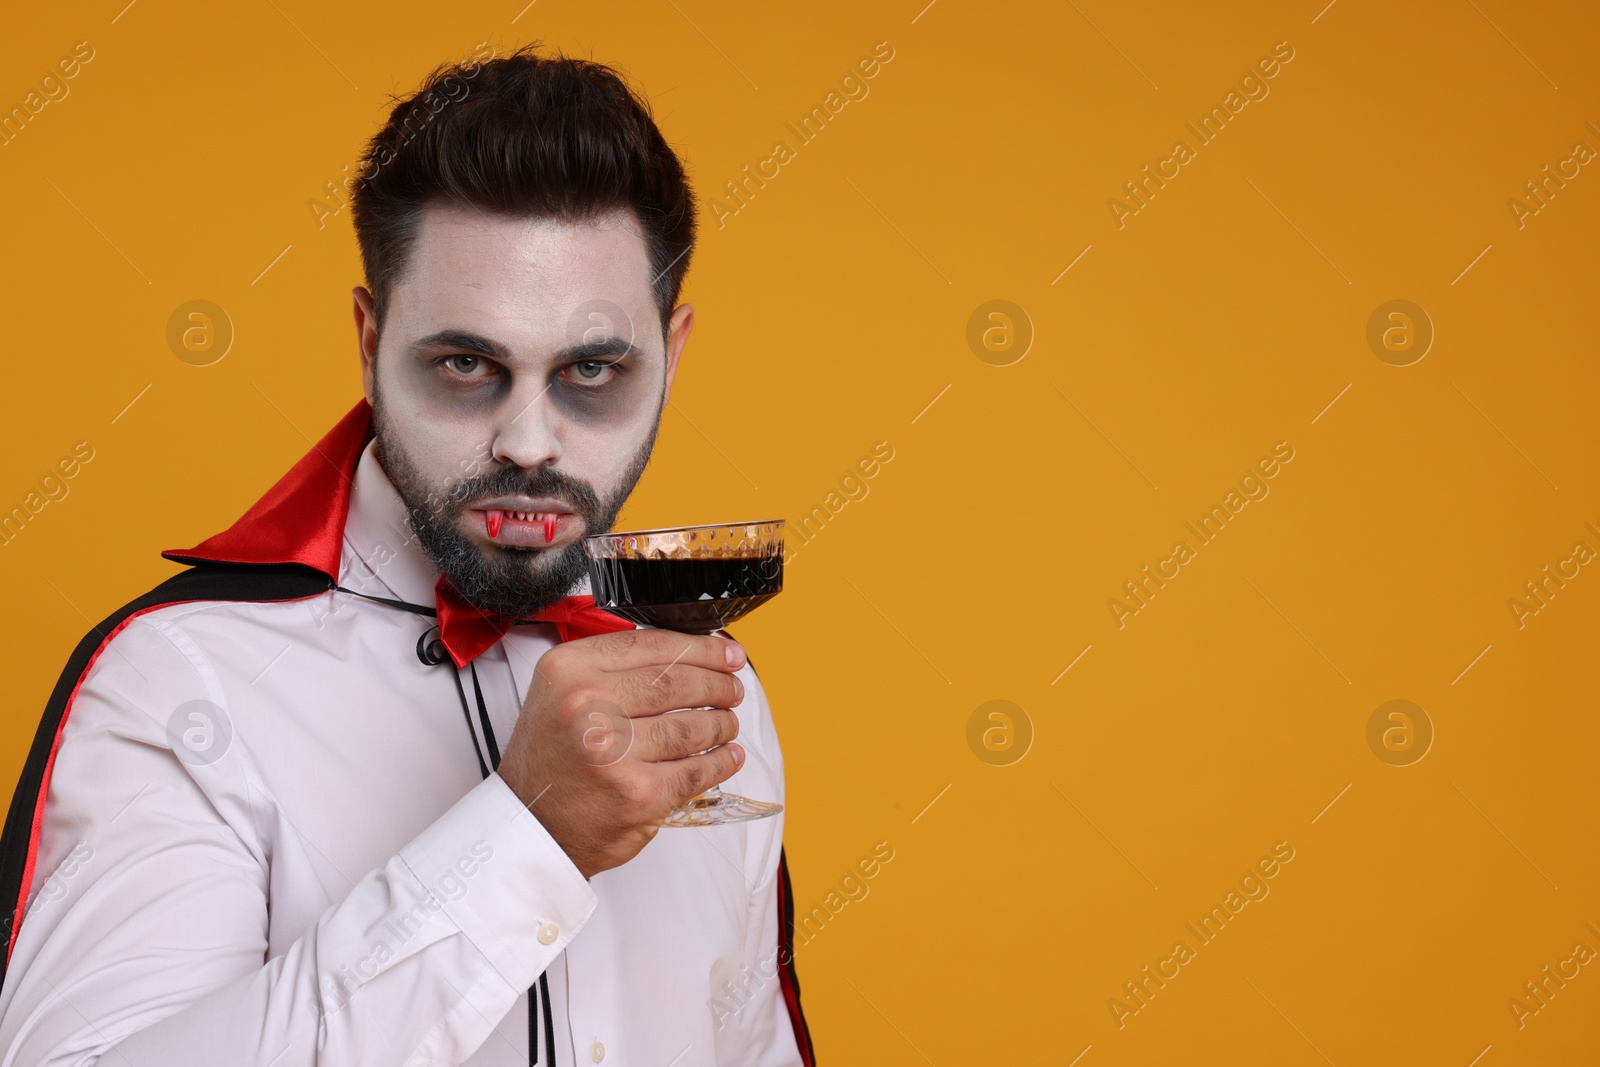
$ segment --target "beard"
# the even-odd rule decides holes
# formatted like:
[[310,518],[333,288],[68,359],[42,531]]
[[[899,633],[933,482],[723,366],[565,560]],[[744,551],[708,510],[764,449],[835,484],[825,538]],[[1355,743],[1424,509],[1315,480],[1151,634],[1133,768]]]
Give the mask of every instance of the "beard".
[[405,506],[410,527],[435,569],[447,577],[464,599],[481,610],[516,617],[530,616],[568,595],[587,574],[587,560],[581,537],[566,546],[539,549],[504,546],[480,547],[459,531],[459,519],[472,501],[491,496],[522,494],[559,500],[583,520],[583,535],[611,532],[621,508],[649,462],[660,420],[653,421],[650,433],[625,470],[616,490],[604,499],[587,483],[545,466],[530,470],[513,465],[495,467],[486,473],[453,480],[441,486],[430,483],[407,452],[386,416],[374,381],[373,418],[377,457]]

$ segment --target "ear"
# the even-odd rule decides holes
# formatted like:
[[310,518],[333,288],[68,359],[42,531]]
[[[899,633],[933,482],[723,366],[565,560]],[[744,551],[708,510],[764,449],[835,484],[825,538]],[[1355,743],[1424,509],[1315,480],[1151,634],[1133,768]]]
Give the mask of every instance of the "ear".
[[692,305],[684,304],[677,307],[669,320],[666,351],[665,391],[663,404],[669,399],[680,357],[694,323],[694,310]]
[[353,291],[354,303],[353,312],[358,338],[358,348],[362,371],[363,389],[369,404],[373,402],[378,341],[377,322],[370,293],[364,286],[356,286]]

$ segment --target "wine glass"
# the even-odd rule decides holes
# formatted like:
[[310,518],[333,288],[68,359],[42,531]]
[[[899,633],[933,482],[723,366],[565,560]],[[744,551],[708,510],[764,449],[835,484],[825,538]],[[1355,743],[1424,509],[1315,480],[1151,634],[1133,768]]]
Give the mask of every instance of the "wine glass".
[[[637,623],[692,634],[712,634],[776,595],[782,589],[783,519],[596,534],[583,538],[595,606]],[[713,786],[671,811],[661,825],[674,827],[715,825],[763,818],[781,812],[782,804],[749,799]]]

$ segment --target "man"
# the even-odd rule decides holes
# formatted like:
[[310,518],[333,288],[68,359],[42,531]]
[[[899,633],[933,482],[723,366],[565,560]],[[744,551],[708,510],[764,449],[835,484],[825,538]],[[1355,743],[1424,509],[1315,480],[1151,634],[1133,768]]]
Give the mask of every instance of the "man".
[[79,644],[52,697],[7,820],[0,876],[9,934],[0,1008],[0,1065],[621,1064],[811,1064],[789,949],[792,926],[780,817],[656,834],[669,809],[719,782],[756,798],[782,800],[783,768],[765,692],[736,640],[633,628],[584,597],[583,535],[608,531],[646,464],[694,316],[676,302],[695,236],[694,195],[644,105],[607,67],[523,50],[506,57],[436,71],[370,142],[352,204],[369,286],[353,290],[365,397],[229,530],[166,557],[195,565],[114,614]]

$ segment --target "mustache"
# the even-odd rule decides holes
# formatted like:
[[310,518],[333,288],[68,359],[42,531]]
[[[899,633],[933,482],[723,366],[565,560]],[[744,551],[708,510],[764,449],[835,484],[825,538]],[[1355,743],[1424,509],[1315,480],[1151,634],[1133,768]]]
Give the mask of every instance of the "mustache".
[[534,497],[548,497],[563,501],[577,513],[586,516],[594,515],[602,509],[602,502],[595,490],[584,481],[567,476],[549,467],[541,467],[530,470],[514,466],[496,468],[486,474],[462,478],[450,485],[442,500],[430,503],[449,505],[454,511],[464,508],[469,501],[491,496],[524,495]]

